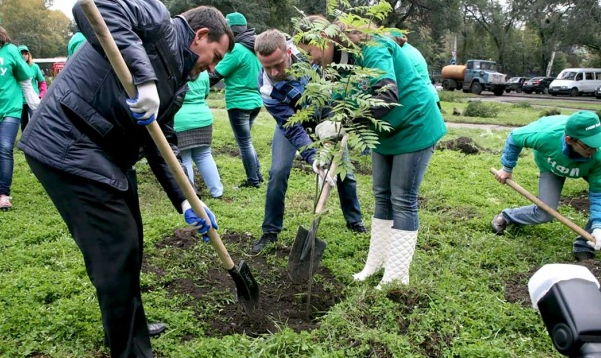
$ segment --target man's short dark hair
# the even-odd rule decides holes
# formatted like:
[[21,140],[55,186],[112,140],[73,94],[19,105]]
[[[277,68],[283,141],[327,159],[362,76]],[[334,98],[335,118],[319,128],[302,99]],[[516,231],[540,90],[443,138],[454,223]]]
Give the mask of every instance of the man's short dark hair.
[[224,34],[226,34],[229,40],[228,51],[232,51],[234,44],[234,36],[225,18],[221,12],[214,7],[206,6],[198,6],[179,15],[186,20],[194,32],[202,28],[206,28],[210,30],[208,36],[210,42],[219,41]]

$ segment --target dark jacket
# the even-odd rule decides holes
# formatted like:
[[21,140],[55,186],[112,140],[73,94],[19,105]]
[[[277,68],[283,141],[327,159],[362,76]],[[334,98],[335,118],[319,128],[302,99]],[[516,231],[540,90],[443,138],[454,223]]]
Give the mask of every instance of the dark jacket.
[[[275,120],[277,125],[284,135],[297,150],[301,151],[301,155],[304,160],[312,165],[316,152],[315,148],[309,147],[313,142],[306,129],[314,129],[320,118],[327,118],[327,113],[316,113],[313,115],[314,121],[297,122],[292,125],[287,125],[289,118],[293,116],[302,106],[299,101],[309,80],[309,77],[297,78],[290,78],[279,81],[273,81],[262,68],[259,77],[259,90],[265,107]],[[287,45],[292,49],[292,64],[302,60],[298,55],[298,51],[294,46],[290,40]]]
[[[77,4],[73,10],[75,20],[88,41],[81,48],[67,63],[63,70],[55,80],[24,133],[18,146],[28,155],[52,167],[71,174],[109,185],[119,190],[127,190],[128,183],[124,172],[139,160],[140,149],[144,151],[153,171],[177,210],[181,212],[181,203],[185,198],[175,181],[144,126],[137,125],[126,103],[127,95],[107,60],[97,39],[81,8]],[[156,81],[161,104],[157,121],[176,153],[176,137],[172,127],[174,114],[181,105],[188,77],[198,57],[189,48],[195,34],[182,17],[171,18],[165,6],[157,0],[95,0],[96,4],[109,28],[132,75],[134,84],[138,85],[151,80]]]

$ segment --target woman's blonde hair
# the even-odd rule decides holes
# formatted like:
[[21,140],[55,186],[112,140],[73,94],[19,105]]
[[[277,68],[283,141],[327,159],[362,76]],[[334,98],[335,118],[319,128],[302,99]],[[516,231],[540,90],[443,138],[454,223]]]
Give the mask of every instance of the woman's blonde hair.
[[27,62],[29,66],[30,65],[34,63],[34,61],[30,51],[28,50],[21,50],[21,52],[25,51],[29,54],[28,58],[26,62]]

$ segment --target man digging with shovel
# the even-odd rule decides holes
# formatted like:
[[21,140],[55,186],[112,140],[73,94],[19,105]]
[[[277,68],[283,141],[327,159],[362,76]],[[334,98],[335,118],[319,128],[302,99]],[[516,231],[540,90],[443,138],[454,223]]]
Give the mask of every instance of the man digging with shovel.
[[88,276],[96,289],[105,335],[112,357],[153,357],[140,289],[140,275],[143,253],[143,229],[133,166],[137,161],[142,148],[154,173],[177,211],[184,214],[186,222],[198,228],[203,235],[212,227],[217,228],[215,216],[205,207],[207,222],[195,214],[146,129],[157,125],[168,138],[176,155],[173,116],[181,104],[181,96],[186,90],[186,82],[208,68],[213,69],[216,64],[234,45],[233,36],[222,14],[213,7],[198,7],[172,18],[164,5],[156,0],[132,0],[126,1],[94,0],[95,5],[106,22],[122,57],[131,73],[137,96],[130,101],[101,45],[103,37],[97,37],[80,3],[73,8],[74,18],[87,40],[69,60],[65,68],[53,83],[23,135],[19,144],[30,167],[49,195],[83,254]]
[[276,242],[277,236],[282,229],[285,206],[285,196],[288,184],[288,180],[296,151],[301,151],[301,155],[304,160],[313,166],[313,170],[332,185],[337,186],[342,210],[349,229],[355,232],[362,233],[367,231],[363,225],[361,213],[356,187],[357,183],[353,174],[348,172],[344,180],[336,180],[325,174],[324,168],[315,159],[316,152],[314,148],[304,148],[313,142],[304,127],[299,123],[289,126],[285,126],[288,120],[296,111],[299,100],[308,81],[306,78],[295,78],[287,73],[293,63],[299,61],[298,52],[292,43],[288,43],[284,35],[280,31],[273,29],[264,32],[257,37],[255,44],[255,51],[263,68],[259,78],[259,84],[263,102],[267,110],[274,118],[277,124],[274,134],[272,145],[272,160],[267,187],[264,221],[262,225],[263,235],[257,242],[253,243],[252,251],[257,254],[268,244]]
[[[590,217],[585,227],[586,231],[592,234],[595,242],[588,241],[581,237],[577,238],[573,244],[574,257],[579,261],[593,258],[596,250],[601,249],[601,155],[598,149],[601,145],[601,124],[597,115],[589,111],[579,111],[569,116],[561,115],[544,117],[526,126],[513,130],[508,136],[501,159],[502,169],[495,174],[496,181],[503,183],[512,178],[512,173],[522,148],[532,148],[534,152],[534,159],[540,171],[538,198],[553,209],[557,209],[562,189],[566,178],[584,178],[589,184]],[[552,215],[533,204],[517,208],[507,208],[493,218],[491,225],[494,233],[502,235],[509,224],[533,225],[552,221]]]

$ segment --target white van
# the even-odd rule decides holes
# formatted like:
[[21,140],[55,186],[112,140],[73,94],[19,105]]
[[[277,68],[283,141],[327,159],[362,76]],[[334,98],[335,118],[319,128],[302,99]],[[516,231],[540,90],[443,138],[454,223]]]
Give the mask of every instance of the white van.
[[556,79],[549,84],[549,93],[554,96],[561,94],[568,94],[572,96],[576,96],[584,94],[593,94],[596,88],[601,85],[601,68],[566,68],[560,72]]

